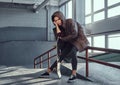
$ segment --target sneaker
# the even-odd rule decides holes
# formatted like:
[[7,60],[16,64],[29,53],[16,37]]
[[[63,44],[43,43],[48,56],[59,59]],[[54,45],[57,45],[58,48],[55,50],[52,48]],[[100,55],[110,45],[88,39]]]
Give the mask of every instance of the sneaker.
[[76,75],[70,75],[72,76],[68,79],[68,83],[71,83],[75,81],[76,79]]
[[51,75],[47,72],[46,72],[40,75],[42,76],[39,77],[49,77]]
[[58,62],[57,65],[57,72],[58,78],[61,78],[61,74],[60,67],[60,62]]

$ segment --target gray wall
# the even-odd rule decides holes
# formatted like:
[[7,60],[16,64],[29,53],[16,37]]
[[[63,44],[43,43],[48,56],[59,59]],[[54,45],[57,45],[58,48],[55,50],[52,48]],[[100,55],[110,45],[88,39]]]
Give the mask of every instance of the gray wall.
[[[34,58],[38,56],[43,53],[49,49],[50,49],[54,46],[55,42],[38,41],[37,41],[10,41],[8,42],[0,43],[0,65],[5,65],[10,66],[15,65],[13,66],[18,65],[22,66],[27,65],[33,65],[33,62]],[[51,54],[52,56],[52,53]]]
[[3,27],[5,28],[1,28],[0,31],[0,42],[15,41],[27,41],[30,40],[28,41],[33,40],[37,41],[35,40],[44,41],[46,40],[46,29],[45,28],[35,27]]
[[41,9],[40,8],[39,13],[35,13],[29,10],[25,9],[21,9],[15,8],[17,9],[13,8],[0,8],[0,27],[15,26],[30,27],[42,27],[46,28],[46,10],[45,9]]
[[46,17],[46,9],[41,8],[39,11],[39,13],[35,13],[30,10],[26,9],[12,8],[0,8],[0,65],[6,65],[10,66],[11,65],[28,65],[32,64],[33,66],[33,59],[42,53],[46,51],[52,47],[53,42],[47,42],[46,40],[47,34]]
[[46,22],[47,22],[46,17],[47,13],[46,15],[46,9],[42,8],[40,9],[38,13],[35,13],[30,10],[26,9],[18,8],[0,8],[0,41],[16,40],[46,40],[47,38],[47,29]]

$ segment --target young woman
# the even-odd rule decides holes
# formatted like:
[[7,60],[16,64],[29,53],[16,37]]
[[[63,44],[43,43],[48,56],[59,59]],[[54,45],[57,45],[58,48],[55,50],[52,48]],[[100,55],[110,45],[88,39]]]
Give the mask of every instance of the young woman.
[[[77,57],[76,55],[77,51],[81,51],[80,52],[84,50],[88,45],[89,43],[83,31],[83,29],[78,22],[77,22],[72,19],[65,19],[65,17],[62,12],[58,11],[57,11],[54,13],[53,14],[51,18],[52,18],[52,21],[55,26],[55,28],[53,28],[53,30],[55,37],[57,41],[59,60],[58,62],[60,62],[66,58],[69,58],[67,57],[71,58],[72,69],[72,73],[70,79],[69,77],[68,82],[71,82],[75,80],[76,78],[77,62]],[[48,68],[47,72],[46,72],[43,74],[41,75],[43,76],[47,75],[47,77],[52,70],[53,72],[53,69],[57,67],[57,59],[50,68]],[[58,73],[59,78],[61,77],[60,73]]]

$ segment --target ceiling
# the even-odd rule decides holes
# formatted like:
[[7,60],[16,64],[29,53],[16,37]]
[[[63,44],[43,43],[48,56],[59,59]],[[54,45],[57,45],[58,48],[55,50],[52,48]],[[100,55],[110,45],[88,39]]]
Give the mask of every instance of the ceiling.
[[13,3],[26,4],[40,4],[45,1],[49,1],[49,4],[52,4],[53,2],[53,5],[58,5],[59,0],[0,0],[0,2],[7,3]]
[[35,12],[39,9],[47,5],[58,6],[59,0],[0,0],[0,7],[3,7],[1,6],[6,7],[17,7],[15,8],[24,6],[25,7],[32,6],[32,8],[33,8]]

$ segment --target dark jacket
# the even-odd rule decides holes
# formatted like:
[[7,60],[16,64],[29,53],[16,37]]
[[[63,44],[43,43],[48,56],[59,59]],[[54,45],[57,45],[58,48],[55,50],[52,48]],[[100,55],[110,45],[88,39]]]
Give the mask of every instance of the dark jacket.
[[59,37],[64,37],[65,35],[65,29],[63,27],[59,27],[61,31],[61,33],[57,34],[56,32],[56,28],[53,28],[54,35],[56,40],[57,40],[57,49],[58,55],[61,51],[62,50],[63,50],[65,45],[68,44],[66,42],[60,39],[56,39]]
[[[53,29],[56,39],[58,35],[59,36],[60,36],[62,41],[71,43],[72,44],[80,51],[82,51],[87,47],[89,43],[86,36],[85,35],[84,31],[83,30],[83,29],[80,24],[72,19],[66,19],[65,22],[65,26],[64,31],[65,33],[60,34],[56,34],[56,29],[55,28]],[[62,42],[61,45],[63,44]]]
[[64,33],[62,34],[58,34],[56,33],[56,29],[54,28],[53,30],[56,38],[56,40],[59,35],[61,37],[61,41],[66,42],[68,42],[74,45],[79,51],[83,51],[88,45],[89,43],[86,36],[85,37],[84,31],[80,24],[72,19],[65,19],[65,17],[62,12],[58,11],[54,13],[51,18],[52,18],[52,21],[54,21],[54,17],[59,17],[60,18],[62,22],[62,26],[64,30]]

